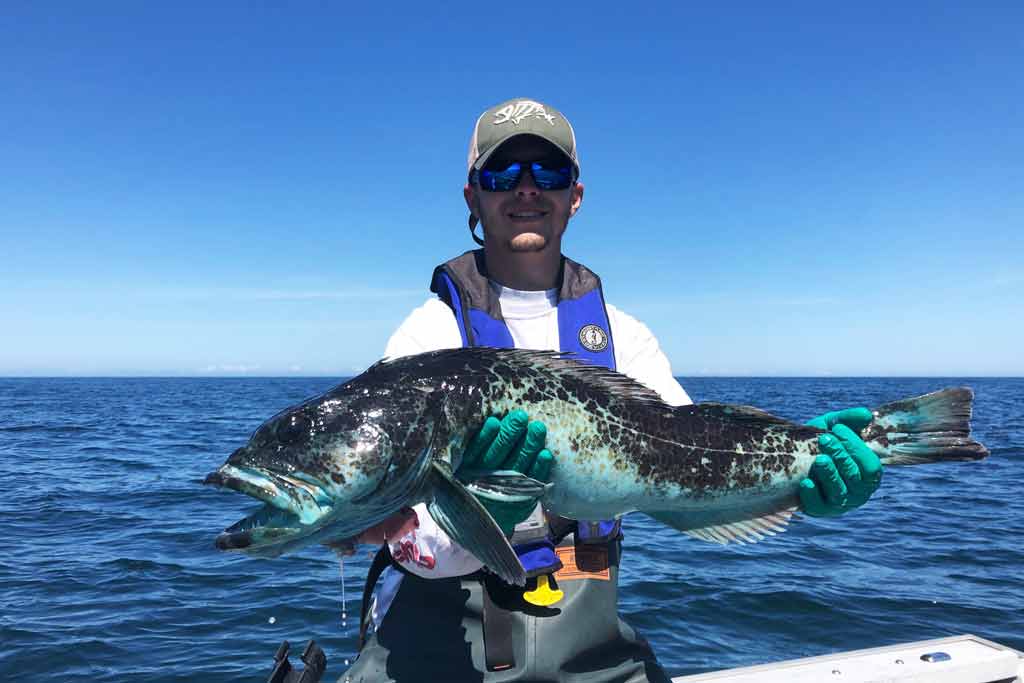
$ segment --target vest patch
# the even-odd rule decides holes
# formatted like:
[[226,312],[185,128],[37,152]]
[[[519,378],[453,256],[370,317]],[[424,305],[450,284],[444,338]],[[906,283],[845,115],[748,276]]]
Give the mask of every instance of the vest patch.
[[608,335],[600,326],[593,324],[589,324],[580,329],[579,334],[579,340],[582,346],[591,351],[596,352],[604,350],[608,345]]

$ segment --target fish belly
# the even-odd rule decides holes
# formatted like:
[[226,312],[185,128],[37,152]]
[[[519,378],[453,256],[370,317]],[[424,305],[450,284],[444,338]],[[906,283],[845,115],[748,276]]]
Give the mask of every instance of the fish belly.
[[[626,457],[606,446],[582,453],[574,451],[556,434],[548,443],[556,457],[551,479],[553,486],[544,499],[545,506],[554,513],[573,519],[613,519],[634,511],[649,513],[672,513],[678,522],[676,528],[699,529],[714,525],[748,520],[790,508],[795,504],[799,483],[809,471],[814,458],[812,448],[800,448],[790,467],[783,470],[772,469],[769,463],[736,454],[734,472],[725,474],[715,486],[688,481],[684,483],[642,473],[639,458]],[[706,459],[698,453],[685,458],[685,462],[675,463],[675,467],[697,470]]]

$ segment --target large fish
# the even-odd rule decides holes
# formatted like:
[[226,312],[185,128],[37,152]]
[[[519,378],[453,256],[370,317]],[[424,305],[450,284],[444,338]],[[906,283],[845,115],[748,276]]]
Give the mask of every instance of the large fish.
[[[216,546],[271,557],[315,543],[346,541],[405,507],[425,501],[432,516],[448,534],[507,582],[524,585],[525,572],[499,527],[471,493],[513,500],[540,494],[548,511],[573,519],[611,519],[637,510],[692,536],[715,542],[751,542],[783,530],[797,503],[798,486],[817,456],[819,429],[789,422],[754,408],[713,403],[671,407],[650,390],[623,375],[579,362],[557,352],[473,348],[438,351],[377,363],[360,376],[270,418],[205,481],[264,500],[263,507],[218,535]],[[984,458],[988,450],[968,437],[973,393],[964,387],[887,404],[874,410],[874,420],[861,432],[864,440],[886,466]],[[547,447],[556,455],[549,485],[512,471],[475,472],[458,469],[465,443],[487,415],[504,413],[519,407],[548,426]]]

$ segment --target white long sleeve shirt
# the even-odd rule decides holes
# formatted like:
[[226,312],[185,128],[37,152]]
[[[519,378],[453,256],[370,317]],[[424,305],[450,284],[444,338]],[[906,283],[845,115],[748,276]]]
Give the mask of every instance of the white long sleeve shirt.
[[[693,402],[673,377],[670,364],[650,330],[641,322],[610,305],[606,305],[613,344],[617,371],[640,382],[657,393],[670,405],[685,405]],[[393,559],[411,572],[426,578],[442,578],[465,575],[479,569],[482,565],[473,555],[453,542],[428,514],[423,504],[413,508],[417,514],[418,527],[402,538],[388,540]],[[557,289],[536,292],[513,290],[491,282],[499,298],[502,314],[517,349],[560,350],[557,312]],[[394,358],[436,350],[462,347],[462,339],[454,314],[446,304],[438,299],[431,299],[411,313],[390,338],[385,349],[385,357]],[[402,574],[388,567],[383,576],[370,611],[374,624],[378,626],[400,585]]]

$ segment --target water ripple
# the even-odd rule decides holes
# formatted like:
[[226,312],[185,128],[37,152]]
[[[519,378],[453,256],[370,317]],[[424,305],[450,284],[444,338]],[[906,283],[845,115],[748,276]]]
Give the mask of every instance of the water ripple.
[[[56,379],[52,380],[0,380],[0,473],[7,485],[0,516],[0,680],[125,681],[247,681],[265,678],[280,640],[302,643],[314,636],[328,652],[331,676],[354,651],[356,602],[370,559],[363,554],[346,561],[349,625],[341,627],[341,582],[335,557],[313,549],[277,561],[218,554],[212,545],[215,533],[250,511],[251,503],[198,484],[269,415],[336,384],[331,379]],[[947,386],[970,383],[976,389],[975,430],[992,452],[985,462],[889,470],[878,494],[863,509],[837,520],[800,519],[783,535],[753,546],[723,548],[691,540],[637,513],[626,518],[620,597],[621,613],[649,639],[669,672],[682,674],[969,632],[1024,650],[1024,545],[1024,500],[1018,491],[1024,479],[1024,381],[981,379],[702,379],[682,380],[693,398],[756,405],[792,419],[806,419],[825,410],[861,404],[870,405]]]

